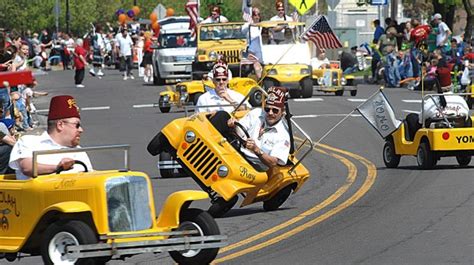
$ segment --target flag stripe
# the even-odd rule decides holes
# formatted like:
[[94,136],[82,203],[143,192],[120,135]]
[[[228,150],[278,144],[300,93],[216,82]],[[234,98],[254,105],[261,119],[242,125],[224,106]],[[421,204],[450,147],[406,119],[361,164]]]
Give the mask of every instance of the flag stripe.
[[323,16],[318,17],[308,30],[304,33],[302,37],[304,40],[311,41],[316,44],[318,48],[323,49],[321,48],[327,49],[342,48],[342,44],[337,37],[333,32],[325,17]]

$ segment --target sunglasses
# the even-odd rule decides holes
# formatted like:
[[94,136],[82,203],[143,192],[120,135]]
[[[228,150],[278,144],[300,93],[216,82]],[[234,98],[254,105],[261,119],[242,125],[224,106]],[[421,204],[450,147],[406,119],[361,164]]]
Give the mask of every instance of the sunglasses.
[[227,78],[215,78],[216,82],[226,82],[227,80]]
[[266,113],[270,113],[271,112],[275,114],[279,114],[280,113],[280,109],[276,108],[265,107],[264,110]]
[[64,121],[64,120],[61,122],[68,124],[72,124],[76,126],[73,126],[77,129],[79,129],[81,127],[81,123],[79,122],[72,122]]
[[278,11],[284,11],[284,9],[278,9]]

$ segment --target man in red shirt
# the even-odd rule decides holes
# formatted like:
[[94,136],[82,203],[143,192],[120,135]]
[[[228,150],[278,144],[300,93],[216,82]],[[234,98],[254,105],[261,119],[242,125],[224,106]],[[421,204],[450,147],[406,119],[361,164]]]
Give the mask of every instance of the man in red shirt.
[[75,84],[77,88],[83,88],[84,86],[82,83],[83,80],[85,75],[85,68],[88,64],[85,58],[86,58],[86,52],[83,47],[83,40],[79,38],[76,41],[76,46],[74,50],[74,56],[75,74],[74,78],[75,80]]

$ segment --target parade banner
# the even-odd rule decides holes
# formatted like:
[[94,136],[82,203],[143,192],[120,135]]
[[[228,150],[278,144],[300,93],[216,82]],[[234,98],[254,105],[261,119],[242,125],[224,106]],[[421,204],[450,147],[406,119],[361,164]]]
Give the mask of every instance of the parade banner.
[[380,135],[384,138],[390,135],[401,125],[401,121],[397,120],[392,107],[382,91],[376,93],[359,106],[357,109],[360,113],[377,131]]

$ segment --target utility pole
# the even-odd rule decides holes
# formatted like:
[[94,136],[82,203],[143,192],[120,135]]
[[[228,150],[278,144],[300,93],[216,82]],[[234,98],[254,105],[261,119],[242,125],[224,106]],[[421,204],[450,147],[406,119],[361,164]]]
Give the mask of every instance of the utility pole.
[[66,30],[67,34],[70,34],[70,13],[69,4],[69,0],[66,0]]
[[393,19],[397,19],[398,9],[398,0],[392,0],[391,3],[391,18]]

